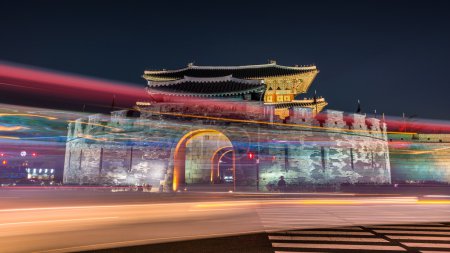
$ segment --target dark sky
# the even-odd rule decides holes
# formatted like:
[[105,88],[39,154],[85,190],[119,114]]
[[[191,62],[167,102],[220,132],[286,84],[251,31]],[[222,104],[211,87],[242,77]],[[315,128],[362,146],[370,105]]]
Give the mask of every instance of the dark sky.
[[311,90],[315,89],[329,101],[329,109],[352,111],[356,110],[356,100],[360,99],[364,110],[384,112],[390,115],[415,114],[422,118],[437,118],[450,119],[449,109],[450,105],[450,3],[446,1],[281,1],[218,1],[214,3],[187,1],[174,2],[170,1],[20,1],[0,1],[0,60],[2,60],[95,77],[130,82],[145,86],[145,81],[140,77],[145,68],[167,69],[183,67],[190,62],[200,65],[237,65],[266,63],[268,59],[274,59],[281,65],[298,65],[316,64],[321,71]]

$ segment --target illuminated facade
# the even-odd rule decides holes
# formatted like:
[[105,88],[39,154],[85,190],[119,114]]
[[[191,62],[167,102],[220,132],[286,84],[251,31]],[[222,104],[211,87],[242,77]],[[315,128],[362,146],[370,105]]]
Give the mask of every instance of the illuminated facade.
[[[296,99],[296,97],[307,92],[319,71],[316,66],[295,66],[291,67],[278,65],[272,60],[269,64],[240,66],[197,66],[190,64],[185,68],[177,70],[146,70],[143,77],[148,81],[148,89],[150,94],[160,95],[161,93],[166,94],[169,90],[173,92],[172,95],[185,96],[193,95],[193,96],[233,98],[242,94],[245,100],[255,100],[264,101],[264,105],[276,105],[276,114],[283,118],[288,117],[288,108],[297,107],[311,108],[314,114],[319,113],[327,104],[324,98],[320,97]],[[179,83],[184,80],[188,83],[197,81],[200,82],[214,82],[219,83],[230,79],[237,81],[249,83],[249,88],[252,84],[255,90],[248,90],[228,85],[228,90],[222,91],[213,86],[209,86],[210,90],[199,92],[192,90],[187,91],[183,88],[177,90],[175,83]],[[174,90],[169,88],[174,86]],[[261,87],[257,91],[256,87]]]
[[210,185],[238,190],[273,190],[280,177],[284,177],[290,190],[301,189],[303,185],[319,185],[349,183],[390,183],[390,167],[385,122],[359,114],[347,114],[337,111],[322,109],[328,104],[323,97],[296,99],[307,92],[318,72],[316,66],[292,67],[281,66],[273,62],[262,65],[234,66],[197,66],[190,64],[185,68],[177,70],[146,70],[143,77],[148,81],[147,91],[150,100],[137,102],[135,108],[128,110],[114,111],[110,117],[95,115],[70,123],[66,148],[64,182],[77,184],[134,185],[152,185],[152,191],[170,191],[202,185]]

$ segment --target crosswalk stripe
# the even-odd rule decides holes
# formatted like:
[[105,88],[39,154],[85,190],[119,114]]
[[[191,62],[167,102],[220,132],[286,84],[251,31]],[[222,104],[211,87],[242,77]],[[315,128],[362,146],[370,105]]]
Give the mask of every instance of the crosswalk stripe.
[[426,243],[408,242],[403,242],[401,243],[409,247],[427,248],[448,248],[450,251],[450,244],[434,243]]
[[294,223],[284,222],[281,222],[277,223],[269,223],[263,224],[265,228],[266,227],[270,227],[291,228],[291,230],[294,229],[315,229],[318,227],[317,223]]
[[[443,224],[442,223],[434,222],[429,222],[427,223],[421,223],[416,225],[416,224],[413,226],[443,226]],[[402,225],[400,226],[411,225],[409,224],[400,224],[392,225],[391,223],[391,226]]]
[[376,229],[378,230],[373,230],[377,233],[384,234],[414,234],[433,235],[450,235],[450,232],[438,231],[424,231],[416,230],[412,231],[404,230],[388,230]]
[[269,240],[277,240],[298,241],[329,241],[334,242],[332,241],[347,242],[388,242],[387,240],[380,238],[368,238],[348,237],[323,237],[303,236],[269,236]]
[[[270,223],[262,223],[262,225],[266,228],[271,228],[271,227],[275,228],[279,228],[283,230],[303,230],[307,229],[310,230],[317,229],[324,226],[319,226],[322,225],[316,222],[311,222],[305,223],[307,222],[302,223],[284,222],[272,222]],[[342,225],[344,224],[331,224],[335,227],[336,226]],[[352,231],[354,230],[350,230],[348,231]]]
[[309,235],[315,235],[313,234],[320,235],[372,235],[373,237],[373,233],[367,232],[352,232],[334,231],[317,231],[311,230],[309,231],[298,231],[280,232],[276,233],[279,234],[289,234],[300,235],[304,234]]
[[400,230],[404,229],[411,230],[409,229],[416,230],[435,230],[439,230],[450,231],[450,227],[442,227],[420,226],[366,226],[369,228],[373,228],[390,229],[396,229]]
[[[414,224],[414,227],[424,227],[428,226],[439,227],[445,227],[445,225],[441,223],[433,222],[435,223],[426,223]],[[413,226],[410,224],[404,223],[406,224],[388,224],[390,225],[382,224],[374,224],[371,226],[391,226],[395,227],[400,226]]]
[[419,251],[422,253],[450,253],[450,249],[449,251]]
[[353,232],[351,231],[357,232],[361,231],[361,233],[363,229],[358,227],[353,228],[337,227],[329,227],[331,228],[324,229],[320,229],[302,230],[303,231],[308,231],[312,232],[319,231],[324,231],[340,233],[343,232]]
[[397,251],[406,251],[405,249],[398,246],[380,245],[363,245],[341,244],[325,244],[297,243],[272,243],[273,248],[274,247],[281,248],[303,248],[326,249],[344,249],[367,250],[379,250],[384,251],[388,250]]
[[387,237],[391,239],[406,240],[428,240],[441,241],[445,241],[450,242],[450,237],[446,237],[438,236],[440,237],[430,236],[405,236],[391,235],[387,235]]
[[[292,224],[290,225],[285,225],[279,226],[281,225],[272,224],[274,225],[264,225],[264,228],[269,232],[282,232],[288,230],[293,231],[291,230],[308,229],[315,229],[318,227],[315,225],[303,225],[305,224],[299,225]],[[312,232],[309,234],[318,234],[313,232]]]

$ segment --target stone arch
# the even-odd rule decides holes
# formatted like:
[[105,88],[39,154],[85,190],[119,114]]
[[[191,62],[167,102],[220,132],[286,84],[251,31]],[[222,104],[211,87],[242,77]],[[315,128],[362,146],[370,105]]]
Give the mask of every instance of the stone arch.
[[[209,152],[211,155],[208,160],[210,161],[209,165],[211,170],[210,175],[213,175],[215,167],[212,164],[213,160],[217,159],[216,155],[219,155],[221,150],[225,150],[225,149],[233,151],[233,170],[234,168],[234,152],[233,145],[231,141],[226,135],[219,131],[214,129],[197,129],[187,133],[178,141],[173,154],[173,168],[172,191],[178,191],[180,187],[186,184],[186,153],[188,145],[189,145],[200,137],[205,136],[215,136],[221,140],[217,146],[212,150],[203,150],[203,146],[201,152],[206,151],[207,156]],[[220,144],[227,144],[225,145],[218,145]]]
[[232,152],[233,158],[233,176],[235,179],[235,166],[234,162],[235,162],[233,146],[223,146],[221,147],[220,147],[214,152],[212,157],[211,158],[211,178],[210,176],[211,183],[214,183],[216,179],[220,177],[220,162],[223,157],[227,154],[231,152]]

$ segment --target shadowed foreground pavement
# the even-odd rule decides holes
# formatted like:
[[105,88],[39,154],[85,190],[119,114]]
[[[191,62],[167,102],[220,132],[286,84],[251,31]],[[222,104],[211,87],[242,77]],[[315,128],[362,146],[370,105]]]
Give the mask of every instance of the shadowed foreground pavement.
[[216,238],[196,240],[150,245],[146,245],[113,249],[110,249],[91,251],[97,253],[123,253],[157,252],[180,253],[217,253],[221,252],[236,253],[273,253],[273,249],[266,233],[260,233],[258,234],[245,235],[239,236],[235,236]]
[[258,253],[275,252],[279,253],[302,252],[330,252],[341,253],[346,252],[363,253],[386,252],[390,253],[407,252],[441,253],[450,251],[450,223],[423,223],[413,224],[397,224],[366,226],[343,227],[316,229],[283,231],[239,236],[207,239],[149,245],[93,251],[99,253],[126,253],[149,252],[184,253],[217,253],[222,252],[239,253],[243,252]]

